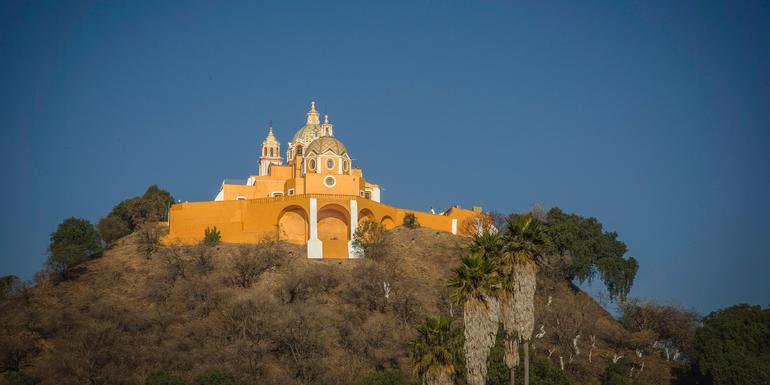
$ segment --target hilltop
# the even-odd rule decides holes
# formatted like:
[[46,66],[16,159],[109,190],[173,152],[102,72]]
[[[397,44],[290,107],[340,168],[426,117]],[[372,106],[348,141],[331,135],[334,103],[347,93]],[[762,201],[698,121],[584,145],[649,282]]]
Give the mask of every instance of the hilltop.
[[[45,384],[142,384],[149,373],[165,369],[189,380],[211,368],[232,372],[243,384],[356,384],[372,372],[393,369],[411,377],[409,340],[416,335],[415,327],[429,315],[445,314],[461,325],[461,308],[451,303],[446,282],[469,240],[441,231],[399,227],[389,232],[384,255],[376,260],[308,260],[304,247],[278,241],[249,246],[233,245],[158,248],[148,256],[140,252],[136,232],[117,241],[100,256],[79,266],[72,280],[60,282],[47,281],[0,302],[1,350],[5,350],[5,371],[13,365]],[[609,313],[555,270],[546,268],[540,272],[536,302],[536,334],[543,334],[534,343],[535,354],[549,370],[561,371],[560,364],[574,383],[597,384],[612,357],[627,363],[640,383],[669,383],[671,365],[648,348],[644,337],[625,330]],[[239,272],[255,274],[253,282],[247,282]],[[490,381],[499,381],[492,369]],[[244,267],[245,259],[254,262]]]

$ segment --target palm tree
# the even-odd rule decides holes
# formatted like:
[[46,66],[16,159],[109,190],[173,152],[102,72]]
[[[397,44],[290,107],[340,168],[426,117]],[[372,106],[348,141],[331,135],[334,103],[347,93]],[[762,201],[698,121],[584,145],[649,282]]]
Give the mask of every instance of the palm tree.
[[452,327],[450,320],[442,316],[438,316],[433,318],[429,318],[421,325],[417,327],[418,337],[410,342],[413,352],[413,365],[415,373],[421,378],[423,385],[452,385],[455,368],[454,364],[461,353],[461,335],[458,329]]
[[539,220],[529,214],[507,219],[505,232],[502,238],[504,246],[498,267],[502,278],[503,291],[500,297],[501,312],[506,333],[506,363],[511,371],[511,384],[514,384],[514,370],[518,363],[518,347],[515,340],[517,337],[523,341],[524,361],[524,384],[529,385],[529,343],[534,327],[534,296],[536,289],[537,258],[542,255],[545,237]]
[[495,295],[499,288],[497,272],[494,266],[479,253],[473,253],[462,257],[460,265],[454,271],[455,275],[449,280],[448,286],[455,289],[451,297],[457,303],[463,303],[464,333],[464,351],[466,364],[468,385],[484,385],[487,377],[487,361],[491,347],[494,346],[499,318],[499,308]]

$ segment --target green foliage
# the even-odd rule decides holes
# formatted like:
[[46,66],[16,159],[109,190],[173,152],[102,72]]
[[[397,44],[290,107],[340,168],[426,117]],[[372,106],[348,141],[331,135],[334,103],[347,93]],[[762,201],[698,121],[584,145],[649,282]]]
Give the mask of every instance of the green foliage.
[[376,372],[365,378],[365,379],[358,383],[358,385],[415,385],[415,383],[405,376],[399,371],[394,370],[385,370]]
[[185,385],[186,383],[181,377],[177,376],[166,371],[162,370],[157,372],[151,373],[145,380],[145,385]]
[[454,275],[449,279],[447,287],[454,288],[452,295],[452,299],[457,303],[462,303],[468,298],[473,298],[481,300],[486,296],[494,295],[499,288],[499,278],[496,273],[495,266],[484,258],[481,254],[469,254],[462,257],[460,265],[454,269]]
[[696,331],[693,347],[689,354],[691,363],[689,376],[700,380],[701,383],[726,384],[770,384],[770,308],[763,309],[759,306],[752,306],[741,304],[711,313],[704,319],[703,326]]
[[221,235],[219,230],[215,226],[212,228],[206,228],[204,232],[204,237],[202,241],[203,245],[213,247],[219,244],[221,239]]
[[615,363],[610,360],[606,369],[601,378],[601,385],[633,385],[642,384],[638,381],[628,376],[632,366],[626,361],[622,359]]
[[452,327],[452,321],[442,316],[429,318],[422,324],[417,327],[418,337],[411,341],[413,366],[414,371],[421,379],[427,372],[446,370],[450,372],[454,372],[455,363],[462,358],[462,335],[460,330]]
[[8,371],[3,374],[1,383],[5,385],[34,385],[39,383],[39,381],[25,372],[23,371]]
[[586,218],[573,214],[566,214],[558,208],[552,208],[547,214],[544,229],[547,241],[545,251],[554,255],[568,256],[570,260],[566,273],[570,279],[575,279],[581,282],[589,281],[598,273],[609,292],[611,299],[624,301],[631,288],[639,266],[634,257],[624,258],[627,249],[625,244],[617,239],[617,232],[604,232],[601,224],[594,218]]
[[406,213],[404,217],[403,222],[403,226],[410,229],[415,229],[420,227],[420,225],[414,213]]
[[167,219],[168,208],[174,201],[173,196],[167,191],[161,189],[156,185],[151,185],[141,197],[130,198],[122,201],[116,205],[106,217],[101,219],[98,225],[99,231],[104,241],[109,244],[122,237],[129,234],[147,222],[154,222]]
[[58,225],[57,231],[53,232],[50,237],[50,243],[48,249],[48,259],[47,264],[52,270],[61,274],[62,278],[67,279],[70,277],[71,269],[81,263],[91,258],[101,250],[101,241],[99,235],[94,227],[88,220],[72,217]]
[[[532,349],[529,356],[530,358],[530,385],[567,385],[575,382],[567,372],[562,371],[545,357],[537,354]],[[497,334],[496,342],[490,353],[489,361],[488,382],[489,385],[508,385],[510,382],[510,372],[505,364],[504,359],[505,351],[504,344],[505,332],[501,329]],[[523,379],[523,365],[519,365],[516,370],[517,383]],[[519,346],[520,351],[519,355],[523,358],[523,346]]]
[[469,251],[472,253],[480,254],[488,261],[493,261],[497,259],[502,252],[503,244],[502,239],[499,232],[485,231],[481,234],[474,236],[472,242],[469,246]]
[[238,384],[234,378],[231,374],[225,371],[214,369],[207,372],[197,377],[196,378],[194,384],[197,385],[236,385]]
[[506,225],[501,240],[503,244],[503,252],[501,255],[500,268],[507,288],[511,288],[512,283],[513,271],[517,265],[528,263],[534,263],[538,257],[542,255],[545,242],[545,236],[543,229],[542,222],[535,218],[529,214],[510,217],[506,220]]

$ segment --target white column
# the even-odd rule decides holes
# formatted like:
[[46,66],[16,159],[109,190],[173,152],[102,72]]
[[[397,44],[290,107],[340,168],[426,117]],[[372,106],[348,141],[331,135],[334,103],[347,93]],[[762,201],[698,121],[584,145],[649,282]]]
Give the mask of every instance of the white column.
[[310,209],[309,216],[309,238],[307,244],[307,254],[308,258],[317,259],[323,258],[323,249],[322,242],[318,237],[317,214],[317,198],[309,198],[309,205]]
[[363,256],[363,250],[355,246],[353,241],[357,227],[358,222],[358,218],[357,199],[351,199],[349,207],[350,215],[350,240],[348,243],[348,249],[349,259],[359,258]]
[[452,219],[451,226],[451,230],[452,234],[456,235],[457,233],[457,219]]
[[380,188],[379,187],[375,187],[372,189],[371,198],[372,200],[379,203],[380,202],[381,202],[380,192]]

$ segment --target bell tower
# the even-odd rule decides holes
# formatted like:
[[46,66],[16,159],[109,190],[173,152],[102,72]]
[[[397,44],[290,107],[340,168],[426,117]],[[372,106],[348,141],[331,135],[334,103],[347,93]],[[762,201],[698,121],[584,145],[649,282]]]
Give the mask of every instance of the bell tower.
[[282,158],[280,155],[280,145],[273,133],[272,123],[271,121],[267,136],[262,142],[259,163],[259,176],[265,176],[269,174],[269,168],[271,164],[282,165]]

